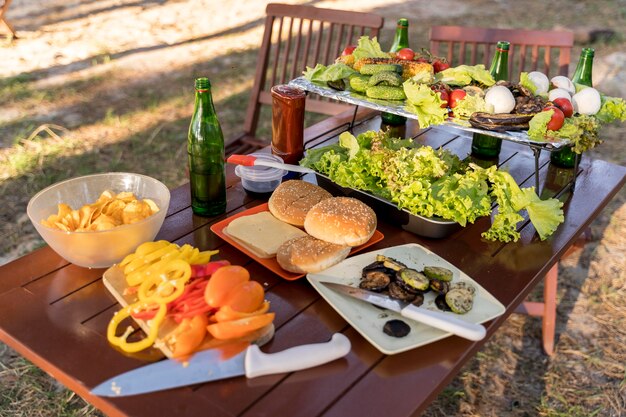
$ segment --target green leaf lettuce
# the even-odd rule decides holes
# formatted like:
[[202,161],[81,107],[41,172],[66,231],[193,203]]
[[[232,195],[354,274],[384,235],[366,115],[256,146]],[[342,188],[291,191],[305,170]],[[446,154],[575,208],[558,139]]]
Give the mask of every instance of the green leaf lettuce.
[[483,64],[473,66],[463,65],[446,69],[436,74],[435,77],[436,81],[440,81],[450,85],[461,86],[465,86],[470,84],[474,81],[488,87],[495,84],[495,80],[493,77]]
[[355,60],[363,58],[389,58],[389,54],[383,52],[378,42],[376,37],[371,39],[367,36],[361,36],[358,41],[357,47],[354,50],[352,54]]
[[312,82],[321,83],[325,83],[329,81],[335,81],[349,77],[358,72],[343,63],[337,63],[326,66],[318,63],[314,68],[307,67],[303,74],[306,79]]
[[437,125],[443,123],[447,117],[447,111],[446,106],[442,107],[445,103],[441,98],[439,94],[434,91],[426,84],[417,83],[411,79],[409,79],[403,83],[404,92],[407,97],[406,104],[406,109],[418,116],[419,126],[425,128],[431,125]]

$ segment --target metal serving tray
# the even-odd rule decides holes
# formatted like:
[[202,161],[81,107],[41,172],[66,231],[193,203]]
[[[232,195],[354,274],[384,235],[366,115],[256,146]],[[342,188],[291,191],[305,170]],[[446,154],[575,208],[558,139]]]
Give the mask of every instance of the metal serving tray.
[[[348,90],[344,91],[339,91],[310,82],[303,77],[300,77],[293,80],[288,84],[321,96],[356,105],[402,116],[413,119],[417,119],[416,115],[405,110],[404,101],[395,101],[371,99],[363,95]],[[454,118],[450,118],[439,126],[447,126],[467,132],[484,134],[506,140],[549,150],[569,145],[570,141],[566,140],[551,142],[536,141],[529,138],[526,131],[512,131],[500,132],[478,129],[455,122]],[[436,128],[438,126],[430,126]]]
[[461,225],[456,222],[442,219],[430,218],[413,214],[404,209],[398,209],[395,204],[366,192],[350,188],[343,187],[335,183],[328,177],[320,173],[316,173],[317,181],[318,185],[325,189],[335,196],[344,196],[356,198],[371,207],[376,213],[378,217],[386,222],[399,226],[403,229],[420,236],[431,238],[443,238],[461,229]]

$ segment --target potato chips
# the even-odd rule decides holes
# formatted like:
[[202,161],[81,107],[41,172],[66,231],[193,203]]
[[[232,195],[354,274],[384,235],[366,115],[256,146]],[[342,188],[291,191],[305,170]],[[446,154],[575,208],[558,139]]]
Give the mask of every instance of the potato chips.
[[65,203],[58,204],[58,212],[41,221],[44,226],[65,231],[95,231],[108,230],[121,225],[136,223],[158,212],[159,208],[153,200],[149,199],[138,200],[132,192],[121,192],[117,194],[107,189],[99,197],[96,202],[83,206],[75,211]]

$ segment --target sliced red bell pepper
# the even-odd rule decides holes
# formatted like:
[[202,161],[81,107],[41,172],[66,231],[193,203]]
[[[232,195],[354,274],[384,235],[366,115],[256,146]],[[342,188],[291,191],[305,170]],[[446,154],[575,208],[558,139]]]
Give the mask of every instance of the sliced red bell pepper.
[[216,270],[224,266],[230,265],[230,262],[226,260],[218,260],[220,261],[215,261],[200,265],[191,265],[192,271],[191,277],[204,277],[212,275]]

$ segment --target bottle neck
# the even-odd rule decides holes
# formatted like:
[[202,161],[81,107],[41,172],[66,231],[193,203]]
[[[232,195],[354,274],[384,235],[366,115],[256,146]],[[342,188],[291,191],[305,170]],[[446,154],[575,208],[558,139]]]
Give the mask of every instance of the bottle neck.
[[409,47],[408,30],[408,25],[400,25],[400,23],[397,27],[392,46],[389,52],[396,52],[401,49]]
[[196,89],[195,98],[195,112],[197,113],[198,111],[202,112],[207,111],[211,112],[213,108],[212,98],[210,88],[204,89]]
[[504,80],[507,81],[508,79],[508,49],[503,48],[498,46],[494,55],[490,68],[490,72],[496,81]]
[[572,82],[579,84],[585,85],[591,87],[593,86],[592,77],[593,57],[594,57],[592,53],[588,53],[584,50],[580,58],[574,74],[572,78]]

